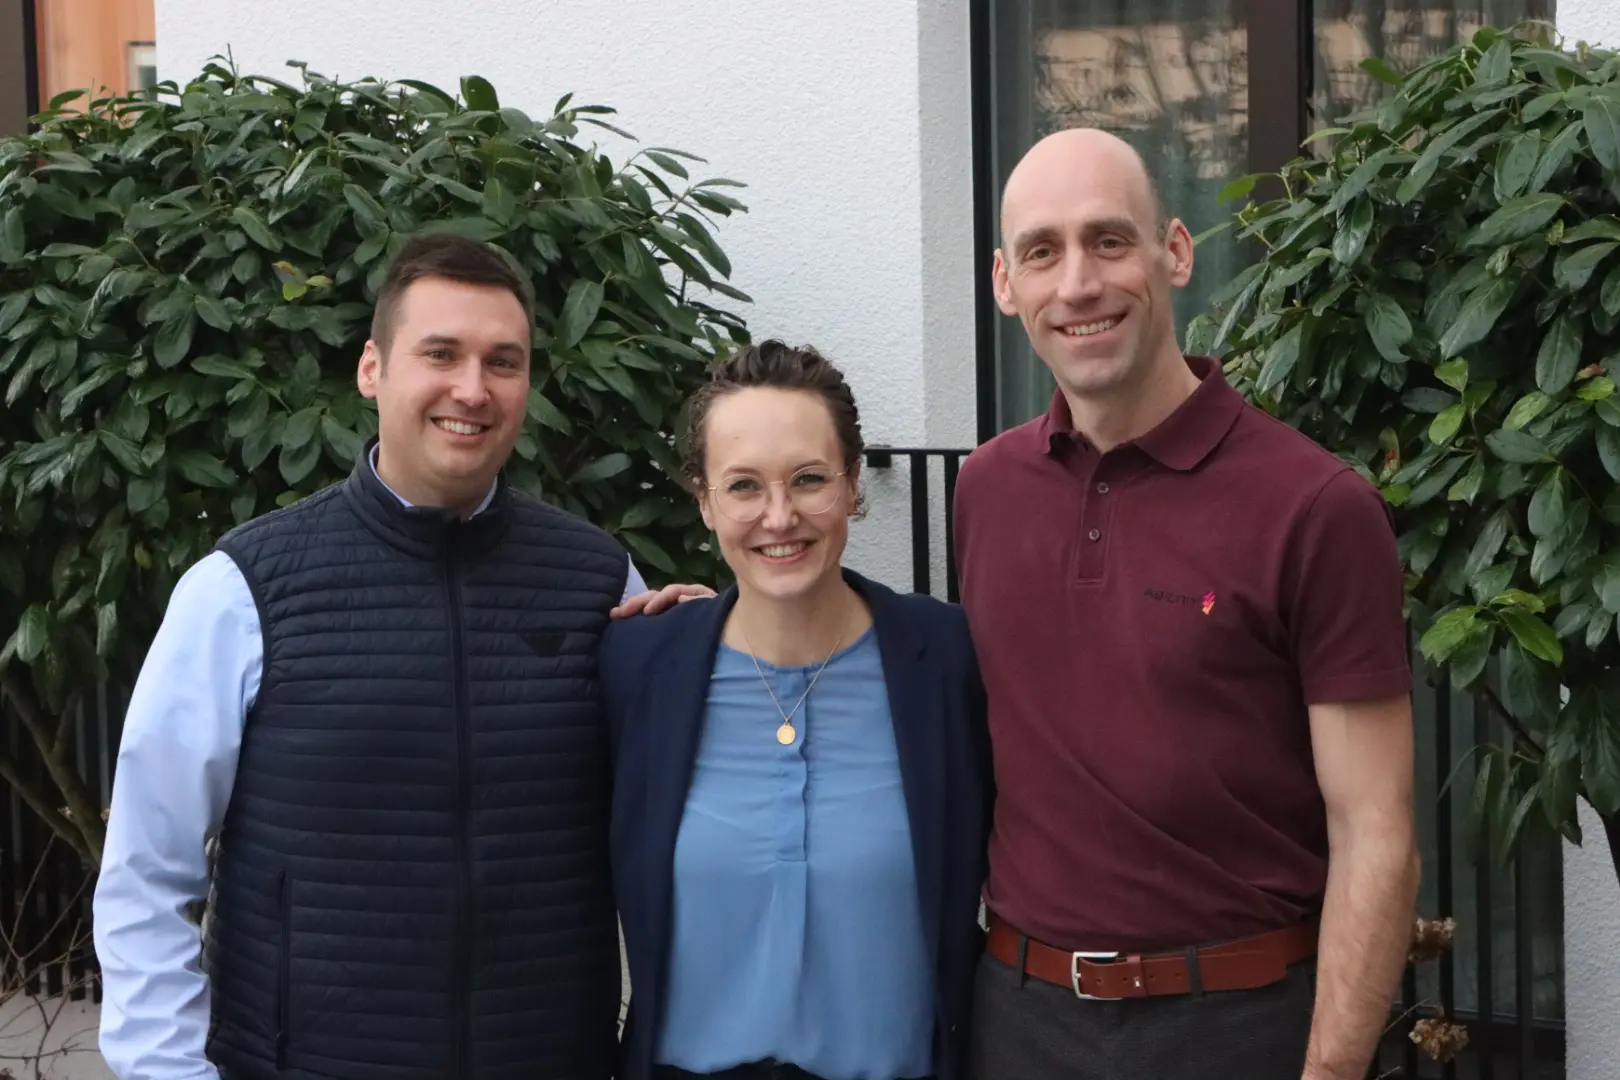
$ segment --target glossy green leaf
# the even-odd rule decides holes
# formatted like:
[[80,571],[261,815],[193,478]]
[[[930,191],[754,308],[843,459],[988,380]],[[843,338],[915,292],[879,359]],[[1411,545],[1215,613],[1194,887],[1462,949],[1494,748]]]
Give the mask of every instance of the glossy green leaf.
[[1540,390],[1532,390],[1516,401],[1503,422],[1503,428],[1513,430],[1519,430],[1536,418],[1549,406],[1552,400],[1546,393]]
[[1262,393],[1268,392],[1289,377],[1299,359],[1302,346],[1304,323],[1296,323],[1294,327],[1274,344],[1267,353],[1263,362],[1257,386]]
[[231,218],[248,236],[256,245],[273,252],[281,251],[283,245],[280,237],[273,232],[257,212],[247,206],[236,206],[231,213]]
[[1509,138],[1498,154],[1494,176],[1496,196],[1499,202],[1505,202],[1521,194],[1527,185],[1542,151],[1540,132],[1530,131]]
[[461,81],[462,92],[469,109],[493,112],[500,110],[500,106],[496,90],[489,81],[479,76],[464,76]]
[[1432,662],[1444,662],[1473,632],[1479,617],[1479,608],[1472,606],[1464,606],[1447,613],[1436,620],[1420,638],[1420,649],[1423,655]]
[[1567,479],[1564,470],[1556,468],[1548,472],[1536,489],[1528,507],[1528,523],[1531,533],[1538,537],[1553,535],[1564,526],[1568,509]]
[[1617,386],[1612,379],[1604,376],[1597,376],[1577,385],[1576,396],[1579,400],[1593,402],[1605,401],[1613,397]]
[[189,354],[197,320],[193,309],[172,317],[160,327],[153,341],[154,356],[160,367],[171,368],[183,361]]
[[1397,301],[1382,293],[1374,292],[1368,295],[1365,317],[1365,325],[1375,346],[1384,358],[1392,362],[1399,362],[1404,359],[1403,348],[1412,339],[1413,330],[1407,314]]
[[1500,653],[1502,666],[1501,699],[1511,714],[1522,724],[1534,730],[1544,728],[1550,725],[1559,708],[1558,680],[1555,675],[1556,669],[1529,653],[1515,638],[1507,643]]
[[630,466],[630,459],[625,454],[611,454],[592,462],[579,470],[573,477],[575,483],[588,483],[608,479],[617,475]]
[[1460,403],[1449,407],[1436,416],[1429,427],[1428,437],[1431,442],[1437,445],[1445,445],[1455,436],[1466,416],[1466,411],[1463,405]]
[[1594,439],[1603,468],[1612,480],[1620,480],[1620,428],[1606,425],[1601,425],[1594,432]]
[[555,334],[563,347],[573,347],[581,341],[597,318],[604,298],[604,289],[599,281],[581,278],[575,281],[569,290]]
[[1464,475],[1451,486],[1447,493],[1447,501],[1458,501],[1472,503],[1478,496],[1482,488],[1486,472],[1484,459],[1476,459]]
[[296,486],[309,476],[320,460],[322,444],[313,438],[294,444],[283,444],[278,460],[278,466],[281,477],[289,485]]
[[191,449],[177,452],[173,458],[174,465],[181,477],[189,483],[202,487],[230,487],[236,480],[235,474],[228,469],[213,455],[202,449]]
[[1555,261],[1554,270],[1554,281],[1559,287],[1573,291],[1584,288],[1598,267],[1620,244],[1610,241],[1563,249]]
[[1502,205],[1464,238],[1464,244],[1475,247],[1491,248],[1525,239],[1544,229],[1567,203],[1563,196],[1555,193],[1543,192],[1514,199]]
[[1346,265],[1352,264],[1361,257],[1373,225],[1375,210],[1370,199],[1363,198],[1355,203],[1344,226],[1335,232],[1331,254],[1337,261]]
[[1555,460],[1542,442],[1526,432],[1505,429],[1486,434],[1485,441],[1487,446],[1500,460],[1521,464],[1529,464]]
[[1620,172],[1620,104],[1613,98],[1600,92],[1588,98],[1582,112],[1582,116],[1588,143],[1596,160],[1608,172]]
[[1537,387],[1550,396],[1566,389],[1573,380],[1580,361],[1583,338],[1580,318],[1572,313],[1566,313],[1555,320],[1542,340],[1536,359],[1535,374]]
[[1575,156],[1584,132],[1584,124],[1580,121],[1575,121],[1561,130],[1559,134],[1550,140],[1527,187],[1528,193],[1539,193],[1553,181]]
[[1462,392],[1468,387],[1468,369],[1467,362],[1460,357],[1446,362],[1437,367],[1435,373],[1437,378],[1455,390]]
[[1510,273],[1491,279],[1471,294],[1462,306],[1455,320],[1442,334],[1439,344],[1443,356],[1453,357],[1483,339],[1489,334],[1517,291],[1519,280],[1516,275]]
[[1535,657],[1555,665],[1561,664],[1563,660],[1563,647],[1550,627],[1537,616],[1518,608],[1508,608],[1500,611],[1499,618],[1526,652]]

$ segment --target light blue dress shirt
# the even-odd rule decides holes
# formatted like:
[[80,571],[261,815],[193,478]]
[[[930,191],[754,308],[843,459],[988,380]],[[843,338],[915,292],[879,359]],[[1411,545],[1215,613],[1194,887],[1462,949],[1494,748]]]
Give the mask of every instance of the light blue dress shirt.
[[[870,631],[834,657],[793,721],[801,736],[785,747],[774,736],[782,720],[749,656],[721,644],[710,684],[701,743],[675,847],[673,930],[665,1009],[654,1060],[704,1074],[767,1058],[788,1062],[829,1080],[890,1080],[931,1075],[935,1015],[934,978],[920,913],[910,828],[876,633]],[[783,709],[792,710],[818,666],[778,667],[760,663]]]
[[[209,884],[204,842],[217,835],[232,793],[243,726],[259,690],[264,649],[257,610],[246,581],[232,558],[214,551],[191,567],[177,583],[134,688],[125,717],[101,867],[94,898],[93,938],[104,980],[99,1049],[118,1080],[217,1080],[218,1072],[204,1056],[210,1011],[208,978],[200,969],[200,930],[186,915],[187,906],[205,898]],[[646,590],[632,559],[624,596]],[[487,510],[494,488],[474,514]]]

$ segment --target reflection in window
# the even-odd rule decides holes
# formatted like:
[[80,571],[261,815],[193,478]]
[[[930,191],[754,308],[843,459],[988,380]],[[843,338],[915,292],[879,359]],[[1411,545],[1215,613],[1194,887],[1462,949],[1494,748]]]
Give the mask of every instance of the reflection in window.
[[1553,21],[1554,0],[1314,0],[1314,35],[1315,45],[1313,89],[1309,102],[1311,127],[1315,129],[1337,125],[1344,117],[1375,106],[1389,87],[1362,71],[1359,64],[1369,56],[1383,59],[1404,74],[1467,38],[1484,26],[1507,27],[1526,19]]
[[[1091,126],[1114,131],[1137,149],[1160,184],[1168,212],[1182,219],[1195,235],[1223,220],[1230,207],[1218,204],[1216,195],[1232,178],[1247,172],[1247,33],[1230,0],[1037,0],[1029,3],[997,3],[992,6],[992,45],[995,86],[994,147],[997,191],[1020,156],[1042,136],[1068,127]],[[997,426],[1006,429],[1046,409],[1054,383],[1013,319],[998,323]],[[1177,333],[1205,306],[1207,297],[1242,266],[1243,249],[1227,231],[1199,245],[1193,282],[1177,299]]]
[[148,42],[134,42],[129,45],[129,64],[128,83],[131,93],[157,84],[157,65],[155,44]]

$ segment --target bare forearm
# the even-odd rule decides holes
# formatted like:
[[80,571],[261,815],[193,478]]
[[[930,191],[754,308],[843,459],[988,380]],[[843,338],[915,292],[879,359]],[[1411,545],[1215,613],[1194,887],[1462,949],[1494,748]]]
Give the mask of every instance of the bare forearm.
[[1409,946],[1419,875],[1418,860],[1410,836],[1392,844],[1388,836],[1332,854],[1321,927],[1315,1010],[1303,1080],[1358,1080],[1365,1076],[1388,1019]]

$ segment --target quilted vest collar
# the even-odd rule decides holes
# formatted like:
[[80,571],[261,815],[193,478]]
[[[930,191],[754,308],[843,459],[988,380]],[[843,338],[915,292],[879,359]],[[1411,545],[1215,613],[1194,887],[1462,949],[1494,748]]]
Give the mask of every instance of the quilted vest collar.
[[491,549],[506,532],[511,514],[511,492],[504,475],[497,480],[497,488],[488,506],[469,520],[463,521],[454,513],[442,508],[407,506],[379,479],[371,465],[371,456],[378,440],[373,435],[357,458],[342,492],[367,527],[382,540],[405,553],[422,558],[442,557],[452,549],[465,554],[474,554]]

